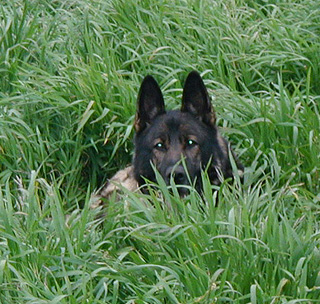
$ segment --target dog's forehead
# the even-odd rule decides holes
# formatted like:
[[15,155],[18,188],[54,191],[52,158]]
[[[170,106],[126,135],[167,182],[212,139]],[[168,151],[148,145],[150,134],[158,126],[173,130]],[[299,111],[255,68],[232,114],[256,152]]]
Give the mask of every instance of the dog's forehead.
[[193,135],[198,138],[205,137],[207,132],[206,128],[203,123],[202,123],[197,119],[193,116],[191,114],[179,111],[170,111],[165,114],[159,116],[155,120],[151,125],[149,130],[149,134],[154,138],[158,138],[180,136],[184,136]]

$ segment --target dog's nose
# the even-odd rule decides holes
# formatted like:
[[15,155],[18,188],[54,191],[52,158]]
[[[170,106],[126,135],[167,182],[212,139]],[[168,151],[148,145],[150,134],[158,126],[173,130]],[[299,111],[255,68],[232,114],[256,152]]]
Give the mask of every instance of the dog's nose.
[[186,182],[186,176],[184,172],[174,172],[174,180],[176,184],[185,184]]
[[171,167],[170,169],[169,167],[166,173],[167,181],[169,182],[172,174],[173,179],[176,184],[186,184],[187,180],[187,176],[185,171],[183,167],[181,166],[179,166],[175,168]]

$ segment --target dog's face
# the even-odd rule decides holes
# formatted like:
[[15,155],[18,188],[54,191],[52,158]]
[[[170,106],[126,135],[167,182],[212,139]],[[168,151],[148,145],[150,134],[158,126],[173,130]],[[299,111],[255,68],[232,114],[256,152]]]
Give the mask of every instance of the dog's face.
[[136,137],[136,154],[134,166],[139,175],[154,181],[154,172],[150,168],[150,162],[155,166],[168,185],[170,182],[170,178],[174,178],[175,183],[185,185],[189,184],[189,179],[193,182],[196,178],[200,179],[202,164],[207,164],[212,156],[212,143],[207,139],[213,136],[215,131],[210,129],[204,124],[200,122],[190,113],[177,111],[171,111],[166,114],[160,115],[154,121],[151,125]]
[[[214,184],[218,180],[217,173],[217,168],[223,172],[225,176],[231,175],[231,169],[228,154],[227,142],[220,136],[215,123],[216,119],[204,84],[198,72],[191,72],[187,78],[183,90],[182,105],[180,110],[166,112],[161,91],[157,83],[151,76],[147,76],[142,82],[138,98],[138,104],[135,125],[136,134],[135,138],[134,175],[140,185],[144,184],[144,177],[155,182],[155,175],[151,163],[155,166],[168,185],[171,178],[178,184],[187,185],[194,180],[199,187],[201,172],[210,163],[209,176]],[[185,190],[181,189],[182,196]]]

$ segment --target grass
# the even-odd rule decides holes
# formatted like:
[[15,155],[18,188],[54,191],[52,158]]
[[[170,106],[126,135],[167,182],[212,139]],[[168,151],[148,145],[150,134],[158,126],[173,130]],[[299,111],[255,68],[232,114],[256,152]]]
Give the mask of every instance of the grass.
[[[320,112],[320,8],[317,0],[287,1],[194,1],[190,0],[158,1],[104,0],[82,1],[17,0],[2,2],[0,12],[0,303],[291,303],[320,303],[320,248],[319,244],[320,202]],[[182,92],[181,87],[188,72],[193,69],[200,70],[212,97],[222,131],[232,143],[246,168],[244,182],[224,183],[215,193],[204,175],[204,202],[194,191],[183,200],[167,191],[160,178],[157,186],[162,194],[152,191],[149,195],[126,193],[118,200],[110,199],[104,209],[105,218],[98,217],[100,210],[90,210],[91,195],[119,168],[129,163],[132,157],[132,127],[137,91],[144,76],[149,73],[158,79],[170,108],[178,107]],[[215,207],[216,196],[220,203]]]

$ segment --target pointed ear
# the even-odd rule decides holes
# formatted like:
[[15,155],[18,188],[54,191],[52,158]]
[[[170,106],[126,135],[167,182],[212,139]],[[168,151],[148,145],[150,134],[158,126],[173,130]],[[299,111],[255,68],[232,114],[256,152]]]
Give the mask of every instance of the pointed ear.
[[199,73],[195,71],[189,73],[185,83],[183,91],[182,103],[181,112],[188,112],[192,114],[202,121],[206,124],[211,125],[215,125],[216,119],[215,113],[211,104],[207,90],[201,77]]
[[142,131],[147,125],[151,123],[154,118],[159,115],[165,113],[165,108],[163,96],[159,86],[155,79],[152,76],[148,75],[143,80],[139,91],[137,103],[137,111],[134,125],[136,132]]

